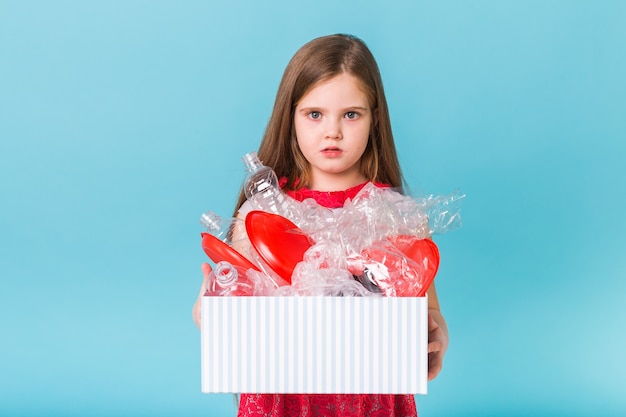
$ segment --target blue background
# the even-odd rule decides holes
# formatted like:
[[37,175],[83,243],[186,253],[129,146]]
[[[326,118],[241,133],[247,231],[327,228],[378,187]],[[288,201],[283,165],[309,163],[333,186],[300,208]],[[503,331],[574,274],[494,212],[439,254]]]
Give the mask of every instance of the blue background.
[[381,68],[404,172],[414,195],[445,194],[458,187],[466,193],[463,228],[436,238],[444,259],[437,280],[443,311],[449,323],[451,343],[441,376],[429,385],[429,395],[417,397],[421,416],[545,416],[622,415],[626,414],[625,251],[626,61],[626,1],[405,1],[319,2],[0,1],[0,416],[233,416],[233,396],[200,394],[199,334],[189,315],[201,282],[200,263],[206,259],[199,245],[198,215],[209,208],[225,216],[231,213],[242,178],[241,155],[256,148],[268,120],[281,73],[295,50],[314,37],[339,32],[353,33],[367,41]]

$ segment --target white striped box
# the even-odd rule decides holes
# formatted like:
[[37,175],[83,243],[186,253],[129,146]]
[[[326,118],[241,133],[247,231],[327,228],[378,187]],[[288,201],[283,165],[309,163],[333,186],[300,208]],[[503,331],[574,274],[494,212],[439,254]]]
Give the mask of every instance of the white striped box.
[[201,350],[202,392],[209,393],[370,393],[427,394],[427,298],[393,297],[202,297]]

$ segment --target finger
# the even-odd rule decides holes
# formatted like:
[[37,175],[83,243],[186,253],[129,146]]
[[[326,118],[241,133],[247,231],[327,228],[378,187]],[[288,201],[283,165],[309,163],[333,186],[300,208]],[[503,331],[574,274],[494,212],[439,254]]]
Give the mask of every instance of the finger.
[[428,343],[428,353],[431,353],[441,351],[443,348],[443,343],[441,342],[432,342]]
[[429,365],[428,368],[428,379],[429,381],[435,378],[440,372],[442,368],[442,360],[441,355],[437,354],[430,354],[428,360]]
[[192,316],[195,323],[200,330],[201,327],[201,300],[205,293],[208,285],[208,279],[210,274],[212,270],[211,266],[207,263],[202,263],[201,267],[203,275],[203,281],[199,293],[198,297],[192,309]]
[[442,368],[443,362],[443,356],[441,352],[434,352],[428,354],[428,380],[434,379],[440,372]]
[[204,295],[206,291],[208,284],[208,279],[210,274],[212,270],[211,266],[207,263],[202,263],[201,267],[203,274],[203,281],[200,290],[200,296]]
[[210,264],[206,263],[202,263],[202,265],[201,266],[204,278],[206,279],[212,270]]
[[428,331],[430,332],[435,330],[439,328],[439,326],[437,322],[436,322],[431,314],[429,314],[428,317]]

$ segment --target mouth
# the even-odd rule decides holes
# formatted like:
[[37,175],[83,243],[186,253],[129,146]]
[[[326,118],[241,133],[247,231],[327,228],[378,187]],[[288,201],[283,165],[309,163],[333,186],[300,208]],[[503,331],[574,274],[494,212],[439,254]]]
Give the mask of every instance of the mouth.
[[323,149],[322,148],[322,152],[341,152],[342,150],[341,148],[337,147],[327,147]]
[[337,147],[327,147],[323,149],[322,148],[321,152],[324,156],[329,157],[335,157],[340,156],[343,152],[341,148]]

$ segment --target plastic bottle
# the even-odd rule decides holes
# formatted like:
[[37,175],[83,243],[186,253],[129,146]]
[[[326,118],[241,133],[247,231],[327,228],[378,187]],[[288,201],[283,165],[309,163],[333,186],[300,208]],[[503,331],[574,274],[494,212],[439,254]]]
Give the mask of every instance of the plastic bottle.
[[242,268],[247,269],[252,268],[258,270],[258,267],[248,260],[253,259],[251,255],[251,245],[246,233],[244,220],[236,217],[225,219],[211,211],[207,211],[200,216],[200,222],[206,230],[205,234],[201,232],[203,249],[213,262],[227,261],[231,263],[237,268]]
[[244,184],[244,192],[248,200],[254,205],[256,209],[278,214],[288,218],[293,217],[293,206],[286,196],[279,187],[277,175],[272,168],[264,165],[260,160],[255,152],[251,152],[244,155],[243,160],[246,170],[246,176]]
[[244,225],[242,220],[237,218],[231,218],[225,219],[210,210],[201,215],[199,220],[201,225],[205,228],[208,233],[218,238],[228,244],[233,244],[233,232],[236,230],[244,230]]
[[227,261],[221,261],[216,264],[209,277],[205,296],[252,296],[254,293],[254,285],[245,275],[245,271],[237,268]]

